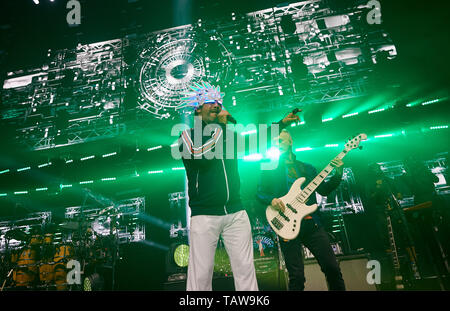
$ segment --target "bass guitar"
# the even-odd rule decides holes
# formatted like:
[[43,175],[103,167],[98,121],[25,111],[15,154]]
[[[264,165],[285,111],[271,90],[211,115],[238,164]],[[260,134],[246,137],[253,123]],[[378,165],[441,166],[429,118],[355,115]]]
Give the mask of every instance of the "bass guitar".
[[[266,217],[270,225],[277,235],[286,240],[291,240],[296,238],[300,231],[301,222],[304,217],[316,211],[318,204],[306,205],[309,197],[323,181],[332,171],[333,167],[330,162],[303,190],[301,187],[305,180],[304,177],[298,178],[293,184],[287,194],[279,199],[283,202],[286,208],[283,212],[273,206],[269,205],[266,210]],[[359,147],[360,142],[367,139],[367,135],[362,133],[347,142],[343,151],[337,155],[336,159],[342,159],[351,150]]]

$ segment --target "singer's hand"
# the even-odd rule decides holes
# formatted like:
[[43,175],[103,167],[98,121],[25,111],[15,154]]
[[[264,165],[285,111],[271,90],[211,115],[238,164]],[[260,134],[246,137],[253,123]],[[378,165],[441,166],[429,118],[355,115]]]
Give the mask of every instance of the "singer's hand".
[[223,124],[227,124],[228,120],[227,119],[229,115],[230,117],[230,113],[227,111],[223,109],[222,109],[218,115],[217,118],[218,118],[218,122]]
[[[289,125],[294,122],[296,121],[300,121],[300,120],[299,116],[296,115],[291,112],[291,113],[288,114],[282,121],[285,125]],[[299,112],[301,111],[299,108]]]

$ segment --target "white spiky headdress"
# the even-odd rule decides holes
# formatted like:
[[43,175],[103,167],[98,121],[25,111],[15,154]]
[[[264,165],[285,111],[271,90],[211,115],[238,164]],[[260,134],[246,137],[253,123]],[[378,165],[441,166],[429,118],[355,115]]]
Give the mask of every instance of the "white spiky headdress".
[[177,108],[192,107],[197,108],[201,106],[205,103],[209,103],[217,101],[222,104],[225,93],[220,92],[220,86],[216,87],[206,82],[202,82],[202,84],[196,83],[189,88],[193,91],[184,92],[185,97],[182,98],[182,104]]

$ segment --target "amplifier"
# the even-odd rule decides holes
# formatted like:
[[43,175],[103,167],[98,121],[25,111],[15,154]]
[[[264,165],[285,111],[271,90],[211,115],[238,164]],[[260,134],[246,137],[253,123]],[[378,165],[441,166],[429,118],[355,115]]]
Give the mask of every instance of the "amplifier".
[[[376,285],[372,284],[368,284],[366,278],[370,270],[366,267],[368,260],[367,255],[357,255],[353,256],[341,256],[337,258],[339,263],[347,291],[376,291],[377,289]],[[305,291],[328,291],[328,286],[324,274],[321,270],[316,260],[305,261],[305,276],[306,280],[305,287]]]
[[[341,247],[339,243],[331,243],[331,246],[336,256],[337,255],[343,255],[343,252]],[[304,246],[302,246],[303,250],[304,258],[307,259],[314,259],[314,255],[309,251],[309,249]]]

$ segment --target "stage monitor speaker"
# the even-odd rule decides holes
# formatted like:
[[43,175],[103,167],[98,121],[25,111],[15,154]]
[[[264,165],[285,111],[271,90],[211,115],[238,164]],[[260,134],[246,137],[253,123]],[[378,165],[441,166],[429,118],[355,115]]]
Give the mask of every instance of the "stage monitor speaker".
[[[346,256],[338,257],[339,263],[347,291],[376,291],[377,289],[375,284],[367,284],[366,278],[369,271],[367,267],[368,258],[364,255],[358,255],[354,256]],[[325,276],[317,262],[314,260],[305,263],[305,276],[306,280],[305,287],[305,291],[327,291],[328,287]]]

